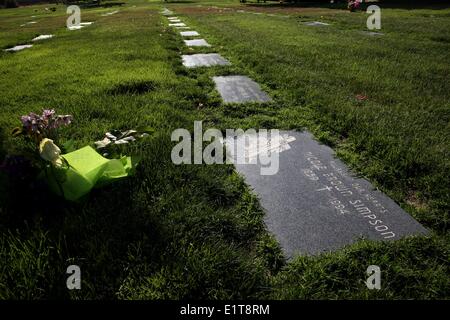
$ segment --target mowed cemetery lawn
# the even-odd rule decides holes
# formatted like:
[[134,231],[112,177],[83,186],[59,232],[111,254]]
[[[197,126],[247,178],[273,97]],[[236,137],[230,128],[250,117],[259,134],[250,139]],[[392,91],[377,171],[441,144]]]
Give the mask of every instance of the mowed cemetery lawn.
[[[382,37],[364,35],[367,13],[324,8],[293,8],[275,5],[242,5],[237,1],[198,1],[172,4],[155,1],[128,1],[121,7],[82,9],[81,19],[95,24],[73,32],[65,29],[66,7],[58,4],[56,12],[46,12],[42,6],[0,10],[0,49],[26,43],[39,34],[55,34],[54,38],[34,43],[34,47],[15,53],[0,51],[0,157],[19,153],[23,146],[10,134],[22,115],[54,107],[59,114],[72,114],[75,121],[61,132],[61,141],[73,140],[77,149],[102,138],[106,131],[151,126],[156,133],[126,149],[141,158],[135,175],[92,192],[87,200],[77,203],[65,202],[32,183],[11,186],[0,174],[0,298],[149,299],[209,298],[213,299],[246,298],[293,299],[450,298],[450,237],[448,232],[450,204],[450,9],[422,9],[382,8]],[[429,237],[414,237],[392,242],[360,242],[339,251],[314,257],[300,256],[286,262],[276,241],[267,231],[263,221],[264,213],[256,197],[231,165],[174,165],[171,161],[171,132],[179,127],[193,130],[193,121],[202,119],[204,128],[309,129],[317,139],[333,147],[341,159],[400,204],[410,214],[432,232]],[[265,104],[223,105],[210,76],[243,73],[258,82],[275,101]],[[160,13],[166,6],[211,44],[213,49],[187,49],[178,33]],[[217,51],[233,65],[190,71],[182,66],[180,54]],[[73,263],[82,269],[82,290],[66,290],[66,268]],[[368,290],[365,283],[367,266],[375,264],[382,269],[382,290]],[[330,26],[309,27],[303,21],[326,21]],[[116,10],[120,13],[104,17],[100,15]],[[38,23],[19,27],[30,20]]]

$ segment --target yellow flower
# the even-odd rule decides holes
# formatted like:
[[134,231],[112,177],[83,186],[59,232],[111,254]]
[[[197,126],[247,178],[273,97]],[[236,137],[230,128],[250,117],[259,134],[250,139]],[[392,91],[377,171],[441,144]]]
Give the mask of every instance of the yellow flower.
[[53,140],[46,138],[44,138],[40,143],[39,148],[40,156],[45,160],[50,162],[54,165],[57,166],[61,166],[62,164],[62,159],[60,155],[61,151],[59,147],[53,143]]

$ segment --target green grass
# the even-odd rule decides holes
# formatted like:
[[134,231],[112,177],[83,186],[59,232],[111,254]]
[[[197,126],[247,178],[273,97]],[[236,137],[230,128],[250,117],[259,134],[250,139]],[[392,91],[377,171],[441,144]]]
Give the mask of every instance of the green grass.
[[[65,7],[59,5],[55,13],[46,13],[38,6],[0,11],[0,49],[26,42],[38,34],[53,33],[55,38],[37,43],[33,48],[12,54],[0,51],[0,137],[0,155],[20,153],[22,145],[9,135],[20,115],[50,107],[74,115],[75,123],[62,131],[61,143],[73,138],[76,148],[92,143],[112,128],[127,129],[145,125],[156,128],[156,134],[134,145],[128,152],[142,156],[136,175],[107,187],[93,191],[88,199],[78,204],[64,202],[50,194],[39,184],[24,182],[12,186],[0,175],[0,298],[134,299],[197,298],[352,299],[449,298],[450,242],[448,231],[449,194],[450,90],[449,86],[450,10],[418,10],[384,9],[382,19],[384,37],[372,38],[360,33],[365,27],[365,14],[328,9],[312,10],[284,9],[277,6],[242,6],[236,1],[205,1],[165,4],[203,35],[216,50],[232,62],[232,66],[188,71],[181,66],[180,53],[206,50],[184,48],[182,40],[159,13],[164,4],[158,2],[130,1],[115,15],[101,18],[100,14],[117,9],[94,8],[82,10],[82,20],[96,23],[79,31],[65,30]],[[170,159],[172,129],[181,128],[192,129],[194,120],[204,120],[204,127],[308,129],[320,140],[334,147],[342,159],[389,195],[433,233],[427,238],[412,238],[390,243],[361,242],[335,253],[312,257],[298,257],[287,264],[282,257],[277,243],[266,231],[259,202],[231,166],[174,166]],[[213,74],[248,74],[275,98],[273,103],[223,106],[210,78]],[[65,287],[66,267],[77,263],[82,269],[82,291],[68,291]],[[366,269],[372,263],[382,268],[382,290],[370,291],[364,285]],[[208,4],[237,9],[274,11],[279,16],[256,15],[228,10],[206,10]],[[331,27],[311,28],[300,23],[309,20],[322,20],[331,23]],[[357,101],[356,94],[367,94],[368,100]],[[23,23],[36,19],[37,24],[19,27]]]

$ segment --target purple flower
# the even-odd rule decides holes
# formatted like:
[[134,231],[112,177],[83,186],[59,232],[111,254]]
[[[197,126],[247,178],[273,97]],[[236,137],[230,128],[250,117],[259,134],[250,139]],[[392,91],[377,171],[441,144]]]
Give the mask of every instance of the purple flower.
[[73,118],[71,115],[55,115],[55,109],[44,109],[42,115],[40,116],[32,112],[28,115],[21,116],[21,120],[24,130],[30,135],[44,137],[51,135],[52,131],[62,126],[66,126],[70,124]]
[[45,120],[50,120],[53,116],[55,114],[55,110],[53,109],[44,109],[43,111],[42,118]]
[[29,129],[31,126],[31,117],[29,116],[21,116],[21,121],[23,125],[24,128]]

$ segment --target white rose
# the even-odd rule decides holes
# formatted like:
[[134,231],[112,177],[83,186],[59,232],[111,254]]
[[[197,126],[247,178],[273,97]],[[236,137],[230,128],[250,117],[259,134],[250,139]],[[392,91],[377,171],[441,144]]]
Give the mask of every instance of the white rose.
[[45,160],[50,162],[56,166],[61,166],[62,164],[62,160],[60,155],[61,151],[59,147],[53,143],[53,140],[46,138],[44,138],[40,143],[39,148],[40,156]]

